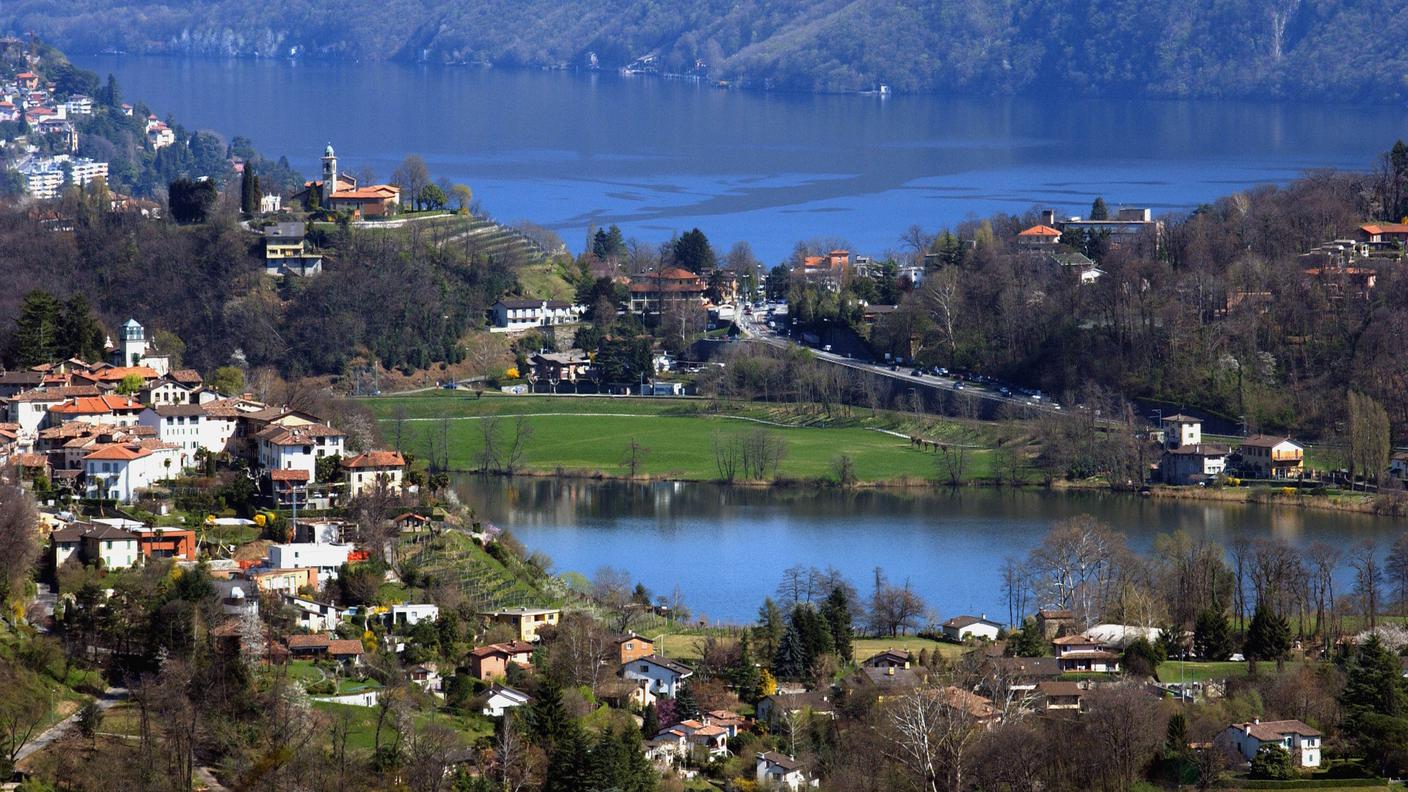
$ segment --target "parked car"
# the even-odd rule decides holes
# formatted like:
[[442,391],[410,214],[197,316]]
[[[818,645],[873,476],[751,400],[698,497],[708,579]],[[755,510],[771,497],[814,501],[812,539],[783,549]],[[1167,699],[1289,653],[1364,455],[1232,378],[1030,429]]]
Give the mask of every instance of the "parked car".
[[911,371],[911,376],[916,377],[923,377],[923,371],[917,368]]

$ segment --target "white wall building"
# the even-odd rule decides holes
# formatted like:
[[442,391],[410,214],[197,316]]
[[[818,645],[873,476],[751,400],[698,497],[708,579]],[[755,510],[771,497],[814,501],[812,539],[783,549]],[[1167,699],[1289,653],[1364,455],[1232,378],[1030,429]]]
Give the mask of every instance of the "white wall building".
[[586,307],[562,301],[522,299],[506,299],[496,302],[490,309],[493,331],[510,332],[538,327],[549,326],[578,322]]
[[426,603],[420,604],[404,604],[394,605],[383,615],[387,626],[394,629],[400,627],[413,626],[423,621],[434,622],[439,616],[439,611],[437,605]]
[[1232,724],[1215,738],[1215,743],[1225,748],[1235,749],[1242,758],[1250,762],[1262,747],[1268,745],[1279,745],[1289,753],[1295,765],[1304,768],[1320,767],[1321,761],[1321,733],[1299,720],[1254,721]]
[[484,697],[484,705],[481,711],[484,716],[499,717],[503,716],[508,709],[526,705],[530,699],[528,695],[519,691],[494,683],[486,693]]
[[14,169],[24,177],[26,194],[38,199],[51,199],[57,197],[67,182],[81,187],[100,177],[106,179],[108,172],[108,163],[85,158],[75,158],[67,154],[61,154],[48,157],[30,157],[17,164]]
[[623,664],[621,674],[624,679],[641,681],[649,694],[676,697],[681,682],[693,675],[692,669],[657,655],[651,655]]
[[176,449],[142,444],[111,444],[99,448],[83,457],[87,497],[113,499],[125,503],[132,503],[140,491],[180,471]]
[[338,568],[346,563],[353,546],[348,544],[302,543],[270,545],[266,557],[268,567],[276,569],[316,568],[320,584],[336,579]]
[[258,433],[258,459],[260,468],[264,470],[300,470],[308,472],[310,481],[317,481],[317,460],[323,457],[343,454],[345,436],[337,430],[322,424],[302,424],[289,426],[276,424]]

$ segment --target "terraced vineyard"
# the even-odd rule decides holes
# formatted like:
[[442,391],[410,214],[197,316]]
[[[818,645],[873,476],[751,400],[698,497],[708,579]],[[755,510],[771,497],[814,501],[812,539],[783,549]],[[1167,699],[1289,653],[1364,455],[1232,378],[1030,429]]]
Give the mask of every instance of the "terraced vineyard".
[[545,250],[536,242],[518,230],[482,218],[471,218],[466,229],[458,232],[447,241],[446,246],[462,246],[470,255],[488,258],[505,258],[524,263],[536,262],[548,257],[551,252]]
[[420,542],[408,551],[411,562],[425,574],[444,581],[456,581],[467,601],[480,610],[519,606],[538,606],[552,603],[553,598],[496,559],[464,533],[452,530],[431,539]]

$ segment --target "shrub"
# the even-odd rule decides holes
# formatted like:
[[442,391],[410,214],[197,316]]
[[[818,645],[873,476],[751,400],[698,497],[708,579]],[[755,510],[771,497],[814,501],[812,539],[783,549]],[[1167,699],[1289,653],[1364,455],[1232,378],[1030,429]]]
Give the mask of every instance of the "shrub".
[[1261,746],[1251,763],[1250,776],[1255,779],[1278,780],[1288,780],[1295,777],[1295,771],[1290,754],[1281,745],[1271,744]]

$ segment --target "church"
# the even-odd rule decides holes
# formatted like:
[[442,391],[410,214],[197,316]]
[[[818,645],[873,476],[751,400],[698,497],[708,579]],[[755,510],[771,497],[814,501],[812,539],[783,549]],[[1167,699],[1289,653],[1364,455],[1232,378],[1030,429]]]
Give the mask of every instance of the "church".
[[305,189],[293,197],[308,209],[321,208],[333,211],[348,211],[355,218],[388,216],[396,212],[400,205],[400,188],[390,184],[359,186],[355,177],[339,173],[334,149],[329,142],[322,157],[322,179],[305,182]]

